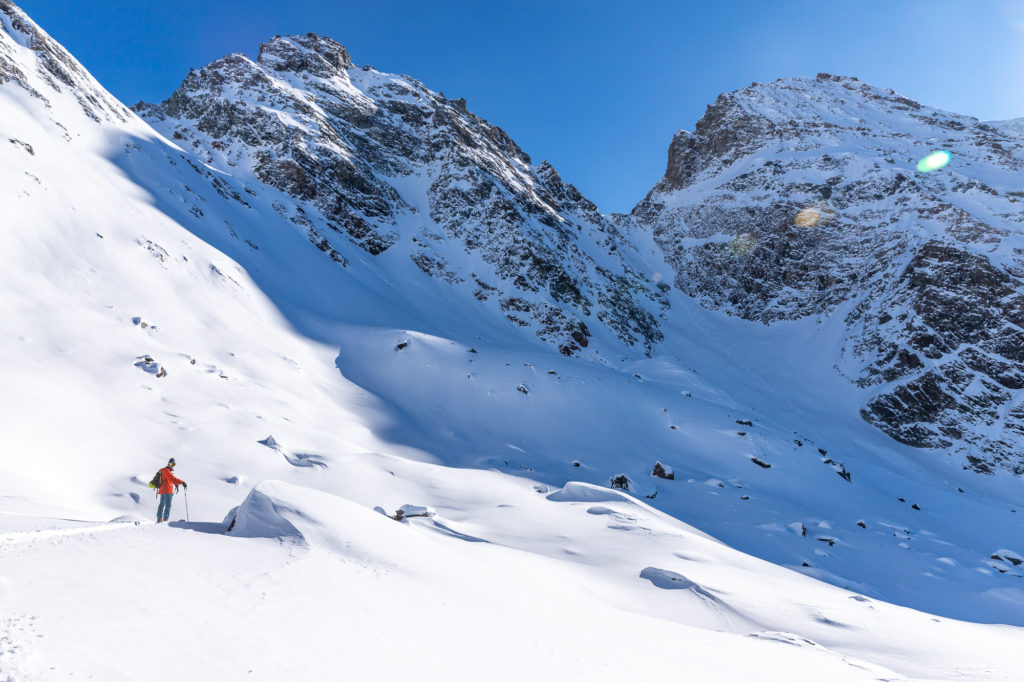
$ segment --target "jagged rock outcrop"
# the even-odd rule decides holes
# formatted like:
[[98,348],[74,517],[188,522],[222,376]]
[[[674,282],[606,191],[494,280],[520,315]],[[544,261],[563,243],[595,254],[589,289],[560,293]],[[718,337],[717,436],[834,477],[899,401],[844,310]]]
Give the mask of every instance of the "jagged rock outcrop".
[[621,342],[649,352],[663,338],[657,316],[668,306],[663,291],[648,279],[634,249],[612,222],[547,163],[536,166],[505,132],[471,113],[462,99],[449,99],[409,77],[381,73],[368,66],[356,67],[344,47],[330,38],[311,34],[299,36],[278,36],[263,45],[255,62],[242,54],[229,55],[189,74],[175,93],[160,105],[139,104],[135,109],[154,126],[216,167],[236,176],[247,173],[286,196],[277,209],[306,231],[312,243],[339,262],[348,263],[341,241],[345,238],[375,256],[396,249],[424,273],[457,288],[469,288],[481,303],[499,308],[512,324],[528,327],[569,355],[580,352],[603,327]]
[[[956,449],[979,471],[1000,465],[1024,473],[1017,432],[1024,432],[1016,406],[1024,374],[1021,352],[1024,261],[1024,142],[972,118],[947,113],[850,78],[821,74],[815,79],[786,79],[720,96],[691,133],[678,132],[670,146],[665,176],[633,211],[632,221],[651,232],[676,271],[676,286],[711,308],[765,323],[843,312],[848,330],[840,370],[869,393],[861,416],[898,440],[913,446]],[[950,164],[933,173],[917,170],[917,161],[940,149],[949,153]]]

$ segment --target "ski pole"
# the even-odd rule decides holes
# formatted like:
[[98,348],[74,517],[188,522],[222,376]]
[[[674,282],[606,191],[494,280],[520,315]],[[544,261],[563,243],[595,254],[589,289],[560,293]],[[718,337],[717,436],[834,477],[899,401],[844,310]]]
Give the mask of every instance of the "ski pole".
[[190,523],[189,513],[188,509],[187,492],[187,486],[185,489],[185,495],[186,517],[186,521]]

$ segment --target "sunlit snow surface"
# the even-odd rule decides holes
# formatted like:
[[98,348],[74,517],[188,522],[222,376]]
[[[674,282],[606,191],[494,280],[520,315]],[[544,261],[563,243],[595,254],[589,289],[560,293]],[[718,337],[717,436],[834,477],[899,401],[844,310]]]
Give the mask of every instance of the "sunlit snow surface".
[[[832,320],[763,326],[718,316],[677,296],[667,326],[679,344],[652,359],[613,356],[570,360],[461,298],[402,259],[347,253],[353,267],[337,268],[271,208],[276,194],[265,188],[245,206],[224,200],[190,164],[196,162],[134,118],[96,124],[66,87],[59,93],[37,76],[32,54],[6,21],[0,39],[49,105],[10,83],[0,85],[0,190],[3,206],[0,353],[0,680],[337,679],[423,680],[714,679],[784,680],[1019,679],[1024,601],[1016,478],[979,478],[888,440],[857,417],[858,395],[827,363],[840,339]],[[154,525],[156,500],[145,483],[171,455],[190,488],[174,502],[170,524]],[[399,523],[386,517],[404,505],[431,507],[436,513]],[[632,482],[629,495],[606,487],[620,473]],[[656,460],[670,466],[673,481],[649,476]],[[652,257],[650,272],[669,272]]]

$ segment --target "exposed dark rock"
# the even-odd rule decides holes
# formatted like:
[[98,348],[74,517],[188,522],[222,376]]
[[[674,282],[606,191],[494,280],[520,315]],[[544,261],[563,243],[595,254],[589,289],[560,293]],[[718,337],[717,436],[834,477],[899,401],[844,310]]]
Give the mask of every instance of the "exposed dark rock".
[[34,148],[29,144],[20,140],[13,138],[9,138],[9,142],[19,147],[25,151],[29,154],[34,156],[35,154]]
[[[309,34],[274,37],[262,46],[256,62],[241,54],[231,54],[191,72],[169,99],[158,105],[141,104],[135,109],[165,134],[186,143],[210,165],[248,168],[257,179],[292,199],[274,207],[284,216],[303,226],[312,245],[345,266],[351,258],[346,240],[375,256],[388,251],[404,237],[416,244],[409,256],[419,270],[454,287],[471,286],[481,304],[497,298],[510,323],[531,328],[565,355],[576,355],[591,345],[590,324],[604,325],[624,344],[650,354],[663,337],[657,315],[668,306],[664,290],[647,280],[638,253],[615,224],[545,162],[536,167],[506,132],[469,112],[464,99],[448,99],[406,76],[393,76],[354,66],[345,48],[331,38]],[[459,270],[467,251],[484,262],[488,271],[471,273]],[[429,182],[425,189],[412,191],[401,180],[417,173]],[[424,224],[418,234],[408,234],[412,220]]]
[[629,478],[625,474],[620,474],[610,479],[610,487],[614,489],[629,490],[631,489],[632,484]]
[[674,473],[671,469],[667,470],[661,462],[656,462],[652,472],[652,476],[669,480],[674,480]]
[[[996,184],[992,177],[1019,177],[1024,170],[1024,141],[966,117],[948,114],[850,78],[821,73],[816,79],[797,78],[755,85],[717,98],[691,133],[679,131],[670,145],[665,176],[634,209],[630,218],[651,233],[675,271],[675,286],[710,308],[764,323],[813,316],[824,319],[844,303],[850,303],[845,344],[836,369],[870,392],[862,413],[865,419],[904,444],[959,452],[976,471],[1002,467],[1024,474],[1024,412],[1005,409],[1024,386],[1024,212],[1017,206],[1019,185]],[[909,119],[929,130],[960,162],[937,173],[915,173],[898,162],[919,153],[920,135],[907,136],[901,122]],[[841,113],[851,106],[859,110],[856,120]],[[860,151],[852,155],[844,151],[853,140]]]

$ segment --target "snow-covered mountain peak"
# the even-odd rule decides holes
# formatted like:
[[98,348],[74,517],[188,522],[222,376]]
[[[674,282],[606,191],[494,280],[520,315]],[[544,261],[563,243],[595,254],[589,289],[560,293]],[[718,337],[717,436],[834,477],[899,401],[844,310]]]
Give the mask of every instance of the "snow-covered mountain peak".
[[798,118],[810,122],[828,122],[841,125],[857,121],[851,112],[869,113],[875,111],[874,115],[923,110],[936,111],[889,89],[878,88],[855,77],[820,73],[813,78],[803,76],[783,78],[764,83],[756,83],[718,98],[733,103],[779,124]]
[[322,77],[331,77],[345,71],[353,66],[351,58],[344,46],[331,38],[311,33],[302,35],[276,36],[261,45],[257,60],[262,65],[278,71],[306,72]]
[[[961,130],[976,119],[951,113],[919,103],[892,90],[874,86],[855,77],[820,73],[815,77],[798,77],[780,78],[772,82],[758,83],[719,96],[696,126],[696,133],[706,135],[745,117],[762,119],[780,128],[775,130],[778,135],[786,131],[806,134],[813,131],[815,126],[837,130],[850,130],[863,133],[878,133],[872,126],[892,129],[895,121],[914,119],[923,125]],[[808,127],[798,128],[798,123]]]
[[136,110],[157,129],[227,175],[283,193],[274,210],[306,232],[308,238],[332,260],[346,266],[364,257],[352,245],[400,270],[409,268],[469,297],[487,317],[496,314],[570,355],[583,352],[595,337],[604,337],[610,346],[649,353],[663,337],[657,317],[667,304],[663,291],[650,281],[638,252],[577,188],[564,184],[549,164],[534,169],[528,155],[502,130],[470,112],[462,99],[447,99],[410,77],[353,67],[345,48],[330,38],[310,34],[275,38],[264,44],[256,61],[232,54],[191,73],[169,99],[159,105],[139,105]]
[[945,112],[851,78],[821,74],[816,78],[781,79],[720,96],[691,133],[678,133],[670,145],[666,175],[633,211],[633,219],[652,233],[676,271],[676,285],[709,307],[767,323],[843,313],[846,341],[836,369],[873,393],[863,417],[902,442],[918,446],[956,449],[979,471],[997,465],[1024,472],[1015,438],[1024,409],[1015,407],[1022,374],[1014,327],[1024,304],[1024,185],[1024,141],[968,117]]
[[978,127],[976,119],[920,104],[889,89],[878,88],[854,78],[821,73],[814,78],[798,77],[781,79],[768,83],[754,83],[737,91],[720,94],[697,123],[693,132],[679,131],[670,144],[666,174],[658,189],[667,191],[686,187],[704,170],[715,172],[760,149],[779,151],[787,148],[797,151],[857,141],[862,145],[899,138],[947,143],[974,136]]

